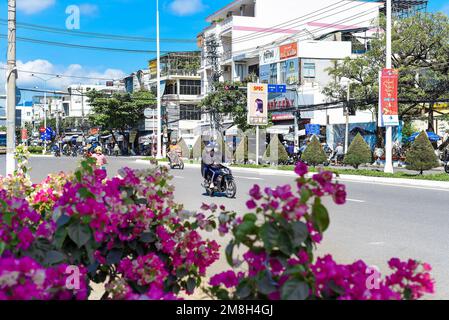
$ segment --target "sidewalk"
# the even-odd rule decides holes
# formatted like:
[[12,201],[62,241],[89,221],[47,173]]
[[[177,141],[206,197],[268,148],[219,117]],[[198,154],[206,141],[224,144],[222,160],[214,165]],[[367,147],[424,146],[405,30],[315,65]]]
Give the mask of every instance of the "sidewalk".
[[[421,187],[440,188],[445,188],[449,189],[449,182],[445,181],[437,181],[413,179],[401,178],[396,178],[376,177],[356,175],[350,175],[340,174],[338,178],[339,181],[380,183],[394,185],[400,185]],[[265,168],[252,168],[230,167],[233,172],[244,172],[253,174],[273,176],[287,176],[294,177],[297,175],[292,171],[275,169]],[[186,168],[195,168],[200,169],[201,165],[199,164],[184,163]],[[139,163],[149,164],[148,160],[137,159],[136,162]],[[162,164],[168,164],[164,162],[159,162]],[[315,173],[311,173],[308,175],[312,175]],[[333,168],[332,166],[327,168]],[[394,169],[398,171],[398,168]]]

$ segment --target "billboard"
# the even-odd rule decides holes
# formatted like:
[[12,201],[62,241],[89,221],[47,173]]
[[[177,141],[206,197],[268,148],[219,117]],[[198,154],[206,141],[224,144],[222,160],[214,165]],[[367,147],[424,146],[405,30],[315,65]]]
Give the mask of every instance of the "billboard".
[[379,109],[382,116],[382,124],[388,126],[399,126],[398,109],[398,81],[399,75],[398,70],[392,69],[383,69],[380,76],[380,95],[379,93],[380,100],[380,104]]
[[298,53],[298,49],[297,42],[296,42],[288,44],[284,45],[283,45],[279,47],[279,56],[280,60],[289,59],[287,58],[297,57]]
[[285,60],[280,63],[280,82],[289,85],[295,85],[299,83],[299,59],[295,58],[293,59]]
[[279,61],[279,49],[277,46],[276,48],[266,49],[260,52],[259,57],[259,64],[262,65],[268,64],[275,63]]
[[248,83],[248,95],[247,99],[248,119],[248,125],[268,125],[268,88],[267,84],[253,83]]

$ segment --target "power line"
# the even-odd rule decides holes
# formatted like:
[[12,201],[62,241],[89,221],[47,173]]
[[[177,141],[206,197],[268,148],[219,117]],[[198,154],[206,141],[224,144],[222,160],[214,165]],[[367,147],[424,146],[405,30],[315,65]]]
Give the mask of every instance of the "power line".
[[[75,30],[69,30],[40,25],[33,24],[27,23],[17,23],[17,26],[25,29],[45,32],[59,34],[74,36],[93,38],[101,39],[118,40],[128,41],[147,42],[156,42],[156,39],[137,36],[129,36],[121,35],[107,34],[92,32],[86,32]],[[167,38],[163,38],[159,41],[170,43],[196,43],[197,40],[191,39]],[[7,19],[0,19],[0,24],[3,25],[7,24]]]
[[[80,79],[93,80],[112,81],[118,81],[122,79],[113,78],[106,78],[81,76],[71,75],[59,74],[42,72],[36,71],[22,70],[18,69],[17,71],[23,73],[36,74],[41,75],[54,76],[58,76],[61,78],[73,78]],[[0,69],[4,70],[8,70],[7,69],[6,67],[1,67],[0,65]]]
[[[90,46],[75,44],[66,43],[50,41],[21,37],[17,37],[16,40],[24,42],[35,43],[54,46],[73,48],[91,50],[103,51],[116,52],[133,53],[138,54],[153,54],[158,52],[154,50],[144,50],[132,49],[118,48],[104,47]],[[7,39],[7,35],[3,34],[0,34],[0,38]],[[169,51],[160,51],[163,53],[169,53]]]
[[[321,17],[317,18],[319,19],[323,19],[331,17],[339,13],[340,13],[369,4],[369,2],[362,2],[349,8],[344,9],[337,12],[332,12],[334,13]],[[238,43],[250,40],[261,38],[272,35],[277,32],[273,32],[269,34],[260,34],[257,36],[253,36],[248,39],[244,39],[240,40],[237,39],[237,41],[233,41],[233,43]],[[303,23],[294,25],[289,28],[297,28],[302,26],[306,26],[311,21],[309,20]],[[338,9],[348,4],[350,4],[350,2],[348,2],[344,5],[339,7]],[[322,13],[318,14],[318,16],[324,13],[331,11],[332,10],[329,10]],[[312,30],[309,32],[314,32],[317,30]],[[303,19],[299,21],[305,21],[305,19]],[[377,11],[379,9],[377,9],[373,11]],[[303,32],[303,29],[302,31],[299,32]]]
[[275,28],[285,27],[291,24],[291,22],[297,23],[296,22],[302,21],[301,19],[309,16],[312,14],[317,13],[321,11],[339,4],[343,2],[346,2],[346,0],[342,0],[338,2],[322,8],[315,11],[299,17],[292,19],[276,25],[263,29],[262,30],[253,32],[249,34],[234,38],[234,40],[238,41],[242,39],[252,39],[254,35],[255,35],[261,32],[269,31]]

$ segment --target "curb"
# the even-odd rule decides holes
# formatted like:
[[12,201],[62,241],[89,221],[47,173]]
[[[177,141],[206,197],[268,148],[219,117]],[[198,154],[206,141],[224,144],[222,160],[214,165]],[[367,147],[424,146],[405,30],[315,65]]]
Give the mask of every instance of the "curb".
[[54,158],[54,155],[44,155],[32,154],[31,153],[30,158]]
[[[416,179],[396,178],[373,177],[352,175],[346,175],[342,174],[338,176],[338,180],[342,181],[355,182],[362,182],[381,183],[402,186],[430,187],[433,188],[447,188],[449,191],[449,182],[443,181],[420,180]],[[296,175],[294,172],[290,171],[271,169],[239,168],[241,167],[229,167],[234,172],[244,172],[261,175],[276,176],[288,176],[295,177]],[[185,168],[199,168],[202,166],[199,164],[195,164],[185,163]],[[150,162],[147,160],[143,160],[139,159],[135,161],[138,163],[147,164]],[[314,173],[310,174],[313,175]]]

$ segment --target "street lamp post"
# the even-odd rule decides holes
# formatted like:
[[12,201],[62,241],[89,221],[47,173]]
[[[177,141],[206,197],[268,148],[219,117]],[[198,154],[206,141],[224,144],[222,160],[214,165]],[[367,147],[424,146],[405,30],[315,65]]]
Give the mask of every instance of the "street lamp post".
[[[61,77],[58,75],[55,76],[47,79],[42,78],[34,74],[31,74],[31,76],[39,79],[43,81],[44,83],[44,106],[43,110],[44,114],[44,124],[45,130],[47,127],[47,82],[54,79],[59,78]],[[43,154],[47,153],[46,152],[46,141],[44,141],[44,145]]]
[[[392,66],[392,45],[391,41],[392,31],[392,0],[386,0],[386,68],[391,70]],[[386,125],[385,150],[385,163],[384,172],[389,173],[393,173],[394,171],[392,161],[392,125]]]
[[160,37],[159,22],[159,0],[156,0],[156,18],[157,40],[157,158],[159,159],[163,156],[161,155],[162,143],[161,138],[162,133],[161,122],[162,119],[161,114],[161,98],[160,67],[160,42],[159,35]]

